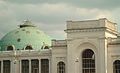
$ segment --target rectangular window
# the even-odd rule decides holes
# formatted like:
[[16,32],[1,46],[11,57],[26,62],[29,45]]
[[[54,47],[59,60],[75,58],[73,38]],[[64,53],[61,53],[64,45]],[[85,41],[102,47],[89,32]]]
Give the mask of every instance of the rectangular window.
[[31,70],[32,68],[31,73],[39,73],[39,60],[35,59],[34,59],[32,60],[31,61]]
[[27,60],[22,60],[21,65],[22,63],[21,70],[22,68],[22,73],[29,73],[29,61]]
[[1,60],[0,62],[0,73],[1,73]]
[[41,59],[41,73],[49,73],[49,60],[47,59]]
[[11,66],[10,68],[11,64],[10,66],[10,61],[8,60],[4,60],[3,63],[3,73],[10,73],[10,72]]

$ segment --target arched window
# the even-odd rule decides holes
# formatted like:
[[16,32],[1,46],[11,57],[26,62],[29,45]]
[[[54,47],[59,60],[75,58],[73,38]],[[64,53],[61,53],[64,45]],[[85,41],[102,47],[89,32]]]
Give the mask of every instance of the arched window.
[[43,47],[42,45],[41,49],[49,49],[49,47],[46,43],[45,45],[45,42],[43,42]]
[[25,47],[25,50],[33,50],[32,46],[30,45],[29,45]]
[[47,46],[45,46],[44,49],[49,49],[49,47]]
[[114,60],[113,67],[113,73],[120,73],[120,60],[116,60],[115,62]]
[[95,55],[93,51],[89,49],[85,49],[87,50],[83,51],[82,56],[82,72],[85,73],[95,73]]
[[49,49],[49,46],[42,46],[41,49]]
[[59,62],[57,65],[57,73],[65,73],[65,63],[63,62]]
[[8,46],[7,47],[7,51],[12,51],[14,48],[14,46],[12,45]]

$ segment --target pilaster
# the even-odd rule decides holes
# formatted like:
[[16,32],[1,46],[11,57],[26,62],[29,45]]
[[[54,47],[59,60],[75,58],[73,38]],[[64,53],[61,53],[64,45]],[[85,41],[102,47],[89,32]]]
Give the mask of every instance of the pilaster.
[[31,59],[29,59],[29,73],[31,73]]

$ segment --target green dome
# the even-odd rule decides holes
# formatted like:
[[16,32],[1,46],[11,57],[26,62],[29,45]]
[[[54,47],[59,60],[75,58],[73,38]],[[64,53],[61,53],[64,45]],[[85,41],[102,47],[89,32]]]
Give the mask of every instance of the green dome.
[[51,46],[51,41],[50,37],[43,32],[38,29],[29,21],[24,21],[26,22],[22,25],[19,26],[21,27],[17,29],[10,32],[3,37],[0,42],[1,50],[2,51],[6,51],[7,50],[7,46],[15,45],[14,46],[17,51],[18,50],[23,50],[26,46],[30,45],[33,49],[34,50],[40,50],[43,45],[46,45]]

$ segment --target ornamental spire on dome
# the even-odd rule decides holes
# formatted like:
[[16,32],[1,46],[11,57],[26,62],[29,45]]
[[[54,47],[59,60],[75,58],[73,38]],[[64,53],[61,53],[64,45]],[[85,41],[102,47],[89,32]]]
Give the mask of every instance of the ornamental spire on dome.
[[35,27],[35,25],[29,20],[24,20],[22,24],[21,23],[20,28],[27,27]]

